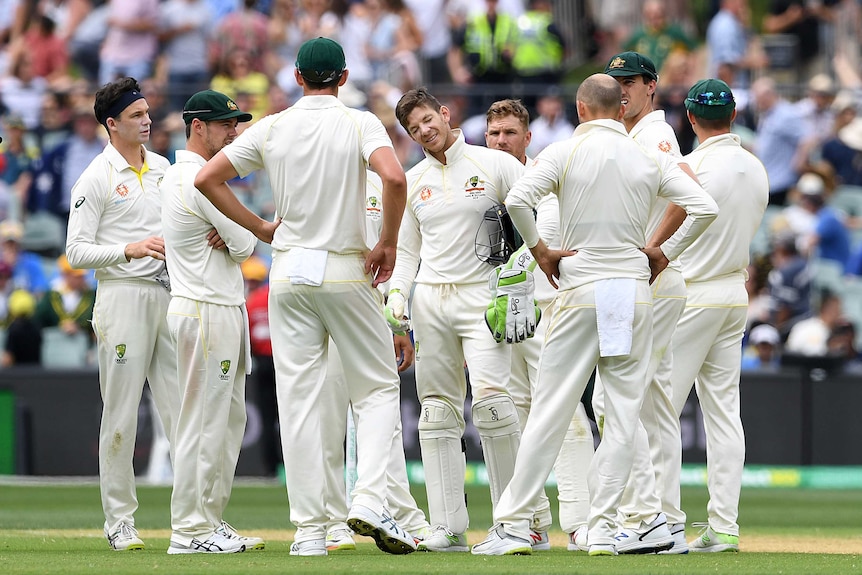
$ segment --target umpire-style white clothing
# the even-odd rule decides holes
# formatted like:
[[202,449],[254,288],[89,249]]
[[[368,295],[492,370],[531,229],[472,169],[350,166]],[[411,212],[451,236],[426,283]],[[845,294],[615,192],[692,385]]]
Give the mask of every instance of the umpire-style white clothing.
[[721,208],[718,219],[679,258],[688,289],[686,306],[673,337],[674,363],[671,377],[674,407],[679,415],[694,384],[703,414],[707,443],[708,515],[709,525],[716,532],[739,536],[738,508],[745,452],[745,443],[740,414],[739,388],[742,341],[746,320],[748,301],[745,285],[751,241],[759,226],[768,202],[768,183],[765,168],[756,157],[741,147],[739,136],[724,133],[707,139],[685,158],[706,190]]
[[274,234],[269,306],[279,412],[291,520],[297,527],[295,542],[324,539],[328,515],[320,492],[325,480],[322,434],[332,433],[319,406],[325,375],[329,337],[335,342],[349,375],[346,382],[357,423],[358,478],[353,495],[353,503],[383,513],[386,480],[385,475],[391,442],[400,415],[399,384],[390,331],[384,319],[381,299],[364,268],[367,249],[365,215],[366,167],[374,150],[392,145],[381,122],[372,114],[345,107],[334,95],[303,96],[294,106],[258,121],[222,150],[241,177],[263,167],[272,183],[276,213],[283,221]]
[[145,380],[149,382],[162,424],[173,448],[173,433],[179,400],[175,356],[168,331],[165,317],[170,298],[168,290],[160,281],[165,279],[165,263],[152,258],[126,259],[124,252],[126,245],[162,234],[158,185],[169,165],[168,159],[142,148],[144,163],[140,171],[132,167],[110,143],[84,171],[73,187],[66,246],[67,259],[74,268],[95,268],[98,284],[92,323],[97,341],[100,386],[103,405],[99,444],[99,474],[106,533],[113,533],[121,522],[133,525],[137,502],[132,461],[136,437],[138,409]]
[[539,241],[532,210],[546,194],[557,194],[560,204],[562,249],[578,251],[560,261],[560,293],[555,301],[540,362],[538,381],[522,444],[528,447],[519,452],[513,477],[498,504],[493,518],[511,535],[529,541],[529,524],[532,508],[556,456],[593,368],[597,366],[605,387],[605,418],[603,439],[588,470],[591,500],[589,544],[614,544],[615,517],[632,464],[634,434],[646,387],[646,358],[651,351],[652,315],[648,260],[640,250],[645,244],[648,218],[653,198],[658,194],[685,208],[689,216],[677,232],[661,246],[668,259],[673,259],[694,240],[715,217],[716,205],[668,156],[650,154],[628,137],[623,124],[612,120],[595,120],[580,125],[570,140],[548,146],[512,190],[506,202],[513,221],[530,248]]
[[[228,218],[194,187],[194,178],[207,161],[195,152],[178,149],[175,164],[168,169],[161,184],[162,212],[167,264],[171,275],[172,299],[168,310],[167,321],[177,357],[180,404],[175,433],[174,483],[171,501],[172,542],[188,547],[193,539],[207,537],[220,525],[229,498],[246,424],[245,397],[246,373],[251,364],[243,278],[239,264],[253,253],[257,240],[253,234]],[[208,245],[207,235],[214,228],[225,243],[224,249],[217,250]]]
[[[422,410],[433,418],[420,418],[420,443],[432,435],[445,434],[448,447],[439,458],[423,445],[423,457],[429,501],[429,514],[432,525],[443,525],[462,535],[469,525],[463,494],[463,457],[459,443],[465,427],[463,408],[466,395],[465,360],[468,368],[474,408],[474,424],[483,438],[483,449],[488,469],[493,504],[510,477],[519,431],[516,411],[507,390],[510,370],[510,347],[494,341],[483,319],[491,295],[487,278],[494,267],[476,257],[475,240],[486,210],[503,202],[510,188],[524,171],[524,166],[510,154],[466,143],[463,134],[457,129],[455,142],[444,152],[446,163],[442,163],[426,152],[426,158],[407,172],[408,197],[399,237],[397,262],[389,286],[407,296],[415,282],[411,311],[416,352],[415,375],[419,399],[426,408],[429,400],[446,414],[435,431],[429,431],[428,426],[434,423],[434,410]],[[492,424],[485,425],[485,413],[476,413],[475,404],[485,399],[500,400],[487,415],[496,419]],[[513,453],[497,458],[498,443],[507,443],[500,450]],[[450,456],[457,460],[454,473],[447,462]]]

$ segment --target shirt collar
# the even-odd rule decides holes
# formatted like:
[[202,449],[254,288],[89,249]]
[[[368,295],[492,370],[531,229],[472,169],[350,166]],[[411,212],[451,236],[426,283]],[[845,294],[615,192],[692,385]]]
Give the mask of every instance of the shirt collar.
[[336,97],[332,95],[307,95],[309,96],[304,96],[297,100],[293,107],[301,109],[322,109],[334,107],[345,107],[345,105]]
[[647,127],[646,126],[654,122],[665,122],[665,112],[662,110],[654,110],[646,115],[638,121],[629,133],[632,138]]
[[[456,140],[444,153],[446,161],[446,165],[450,165],[463,157],[466,150],[466,141],[461,129],[453,129],[452,131],[456,136]],[[426,158],[435,163],[441,164],[438,160],[431,155],[428,151],[423,148]]]
[[[126,169],[132,169],[132,166],[128,162],[113,145],[109,142],[106,146],[103,152],[111,165],[118,171],[122,171]],[[148,156],[148,151],[145,146],[141,145],[144,155],[144,164],[147,164]]]
[[696,151],[709,146],[722,145],[734,145],[739,146],[741,141],[740,137],[736,134],[730,133],[726,133],[710,137],[703,141],[696,149]]
[[181,150],[183,149],[175,151],[176,162],[174,163],[187,162],[194,163],[202,166],[206,164],[206,160],[201,156],[198,153],[187,150]]

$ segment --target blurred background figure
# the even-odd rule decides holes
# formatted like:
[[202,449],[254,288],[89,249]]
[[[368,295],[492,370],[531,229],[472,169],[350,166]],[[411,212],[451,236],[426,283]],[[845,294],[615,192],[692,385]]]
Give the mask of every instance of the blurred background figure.
[[50,288],[37,303],[34,316],[43,328],[57,327],[66,335],[85,334],[93,343],[95,340],[91,324],[95,297],[95,291],[88,282],[86,270],[75,269],[70,266],[64,254],[57,259],[59,275],[52,283]]
[[158,0],[108,0],[109,11],[107,23],[107,33],[100,51],[99,84],[102,85],[122,77],[129,76],[141,81],[151,76],[155,59],[158,52],[158,28],[160,9]]
[[664,0],[647,0],[643,3],[642,14],[642,23],[626,41],[621,48],[627,51],[634,51],[648,56],[654,63],[663,84],[667,82],[663,69],[666,60],[672,54],[691,55],[697,46],[697,42],[688,36],[680,25],[668,22]]
[[563,63],[566,52],[565,39],[555,21],[552,0],[528,0],[526,12],[517,19],[517,36],[512,63],[515,75],[522,85],[524,105],[535,114],[536,102],[541,91],[548,86],[558,86],[563,77]]
[[824,290],[821,294],[821,300],[818,315],[797,322],[790,331],[785,346],[785,352],[810,356],[827,356],[829,351],[828,342],[830,335],[842,320],[842,307],[840,298],[837,294]]
[[8,322],[6,326],[6,340],[0,366],[7,367],[15,365],[39,365],[41,361],[42,336],[40,327],[33,317],[36,305],[36,301],[33,295],[25,290],[19,289],[11,293],[8,300]]
[[742,370],[767,371],[777,371],[780,367],[780,351],[781,339],[777,329],[769,324],[760,324],[751,329],[748,339],[748,348],[742,357]]
[[161,5],[159,38],[164,62],[167,68],[167,78],[170,89],[168,102],[170,111],[181,111],[185,103],[193,94],[206,88],[210,81],[209,60],[209,39],[213,25],[213,17],[206,0],[168,0]]
[[39,256],[22,249],[21,243],[24,233],[24,227],[20,222],[11,220],[0,221],[0,259],[10,266],[12,270],[12,280],[14,288],[24,290],[38,297],[47,291],[48,285]]
[[532,139],[528,149],[528,155],[534,159],[542,150],[552,143],[571,138],[575,126],[566,118],[564,100],[562,95],[555,89],[551,89],[538,99],[536,106],[537,116],[530,122],[529,129],[532,133]]

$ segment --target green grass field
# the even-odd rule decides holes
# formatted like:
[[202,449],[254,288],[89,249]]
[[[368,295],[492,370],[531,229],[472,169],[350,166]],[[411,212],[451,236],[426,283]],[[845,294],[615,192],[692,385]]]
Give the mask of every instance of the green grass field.
[[[379,552],[369,538],[358,538],[358,550],[317,558],[289,557],[289,545],[293,536],[285,490],[276,484],[237,484],[225,518],[244,532],[266,537],[267,550],[226,556],[167,556],[170,488],[140,487],[136,523],[148,548],[142,552],[118,553],[110,550],[101,532],[102,514],[97,485],[0,485],[0,574],[60,573],[67,575],[102,573],[132,574],[137,573],[214,573],[219,575],[305,573],[333,575],[352,573],[388,573],[428,575],[455,573],[499,575],[521,573],[675,574],[708,573],[739,575],[773,573],[862,573],[862,490],[838,491],[782,489],[743,489],[741,505],[741,553],[712,555],[588,557],[585,553],[566,552],[562,531],[551,532],[554,549],[527,557],[476,557],[466,554],[415,554],[393,557]],[[488,488],[471,488],[468,493],[471,522],[470,543],[480,542],[491,520]],[[702,488],[685,488],[682,502],[691,522],[705,519],[706,491]],[[414,490],[421,507],[426,508],[422,486]],[[689,526],[689,539],[697,532]]]

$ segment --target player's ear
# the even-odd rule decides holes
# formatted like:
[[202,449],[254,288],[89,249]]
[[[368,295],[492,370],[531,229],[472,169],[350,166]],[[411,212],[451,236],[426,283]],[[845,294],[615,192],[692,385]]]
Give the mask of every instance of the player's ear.
[[349,70],[345,69],[343,72],[338,84],[339,87],[343,86],[346,82],[348,78],[349,74]]

